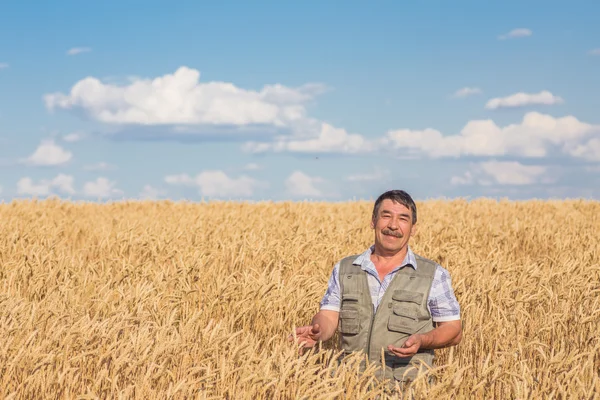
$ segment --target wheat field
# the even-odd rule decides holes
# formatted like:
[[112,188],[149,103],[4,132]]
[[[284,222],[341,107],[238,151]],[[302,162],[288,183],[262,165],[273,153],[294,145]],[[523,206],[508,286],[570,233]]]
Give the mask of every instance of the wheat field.
[[0,203],[0,396],[7,399],[182,398],[215,399],[363,399],[397,397],[425,398],[524,399],[555,398],[591,399],[600,397],[600,203],[580,200],[515,202],[486,200],[432,200],[418,203],[419,231],[411,241],[414,252],[437,261],[450,271],[464,321],[464,341],[455,348],[438,350],[433,385],[421,378],[399,393],[388,392],[385,383],[375,381],[371,369],[361,373],[357,371],[358,356],[340,365],[335,362],[338,351],[335,341],[324,343],[321,348],[299,356],[297,347],[286,339],[296,325],[306,325],[317,310],[333,265],[342,257],[362,251],[373,241],[369,224],[372,202],[324,203],[147,202],[77,203],[55,200]]

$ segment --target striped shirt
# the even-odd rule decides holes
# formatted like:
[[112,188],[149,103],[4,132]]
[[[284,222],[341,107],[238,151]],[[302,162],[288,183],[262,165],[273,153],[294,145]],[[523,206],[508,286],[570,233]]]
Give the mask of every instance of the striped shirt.
[[[451,283],[451,278],[449,272],[437,264],[428,300],[428,308],[434,322],[440,322],[456,320],[460,320],[460,306],[455,296]],[[374,246],[372,246],[356,258],[353,264],[358,265],[367,273],[367,278],[374,310],[376,310],[397,271],[406,266],[416,269],[417,265],[416,258],[410,247],[402,264],[392,270],[381,282],[375,266],[370,259]],[[320,304],[321,310],[340,311],[341,301],[339,279],[340,262],[335,265],[329,280],[327,290]]]

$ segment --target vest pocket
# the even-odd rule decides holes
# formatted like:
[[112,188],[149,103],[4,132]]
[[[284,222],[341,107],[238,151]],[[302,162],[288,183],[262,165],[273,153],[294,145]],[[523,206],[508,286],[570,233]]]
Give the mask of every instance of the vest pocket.
[[424,294],[420,292],[416,292],[404,290],[394,290],[393,294],[392,299],[396,301],[415,303],[416,304],[421,305],[423,300]]
[[412,334],[419,330],[420,326],[419,321],[418,313],[411,310],[405,306],[401,304],[393,304],[393,311],[390,315],[388,322],[388,329],[391,331],[403,333],[408,334]]
[[342,308],[340,315],[340,325],[339,329],[342,334],[358,334],[360,331],[360,323],[359,314],[358,310],[352,309],[346,309]]

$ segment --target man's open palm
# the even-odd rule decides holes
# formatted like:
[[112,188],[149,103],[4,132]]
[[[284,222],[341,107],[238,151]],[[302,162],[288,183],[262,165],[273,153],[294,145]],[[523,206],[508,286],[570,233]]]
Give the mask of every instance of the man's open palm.
[[[300,327],[295,330],[298,343],[302,345],[303,347],[312,348],[317,342],[321,340],[321,329],[318,323],[313,325]],[[289,339],[293,341],[293,337]]]

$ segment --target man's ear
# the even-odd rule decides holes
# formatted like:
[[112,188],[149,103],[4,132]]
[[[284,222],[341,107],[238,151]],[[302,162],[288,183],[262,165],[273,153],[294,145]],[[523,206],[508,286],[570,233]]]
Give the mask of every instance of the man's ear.
[[372,229],[376,228],[375,227],[376,222],[374,217],[372,217],[371,220],[371,225],[370,223],[371,229]]
[[411,236],[413,236],[417,234],[418,230],[418,227],[415,223],[411,228]]

